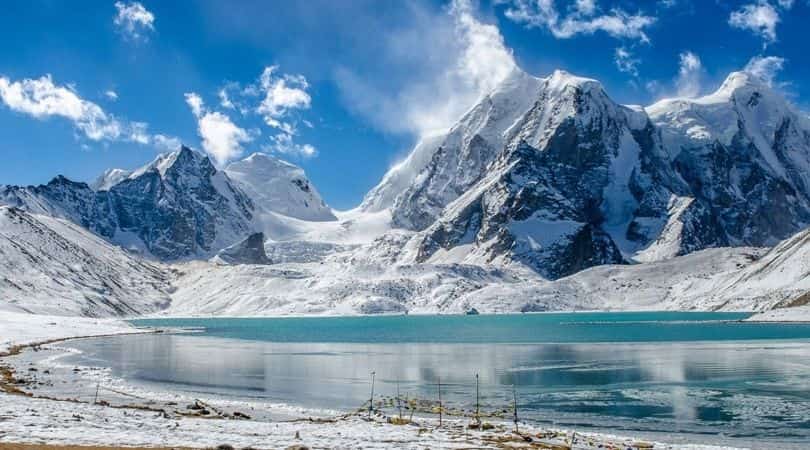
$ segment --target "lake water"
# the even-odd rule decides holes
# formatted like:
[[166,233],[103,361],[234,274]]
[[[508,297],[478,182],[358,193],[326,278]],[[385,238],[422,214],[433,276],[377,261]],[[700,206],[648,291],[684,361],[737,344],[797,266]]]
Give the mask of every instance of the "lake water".
[[258,399],[315,408],[354,410],[369,399],[370,373],[376,371],[375,392],[393,397],[398,383],[402,396],[435,399],[440,378],[443,397],[450,405],[470,409],[475,401],[475,374],[479,374],[482,410],[492,411],[511,407],[514,384],[521,421],[594,431],[661,436],[676,442],[726,442],[779,449],[789,444],[797,448],[810,441],[810,325],[739,323],[745,314],[713,313],[573,313],[484,316],[399,316],[332,318],[167,319],[134,321],[137,325],[199,328],[200,333],[129,336],[71,343],[84,352],[75,361],[112,368],[114,373],[135,383],[170,385],[171,389],[254,400]]

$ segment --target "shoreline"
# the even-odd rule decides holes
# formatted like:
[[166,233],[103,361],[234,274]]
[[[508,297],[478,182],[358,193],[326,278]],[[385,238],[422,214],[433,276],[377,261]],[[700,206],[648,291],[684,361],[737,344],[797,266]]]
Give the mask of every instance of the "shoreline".
[[[172,437],[170,432],[158,438],[142,433],[123,446],[130,448],[200,448],[235,443],[239,446],[262,448],[283,448],[294,445],[335,448],[421,448],[430,447],[463,448],[512,448],[519,446],[530,448],[596,448],[600,447],[718,449],[728,447],[694,444],[668,445],[645,440],[595,433],[584,433],[568,430],[540,429],[527,424],[521,424],[522,434],[514,434],[509,423],[496,422],[490,432],[467,429],[468,418],[448,419],[440,429],[432,418],[418,417],[418,425],[397,425],[389,423],[389,417],[379,413],[370,421],[351,413],[342,418],[316,419],[302,417],[294,421],[279,422],[237,419],[233,417],[203,418],[197,417],[165,417],[166,411],[135,406],[113,406],[89,403],[71,399],[39,397],[19,388],[13,371],[10,379],[4,379],[4,383],[19,391],[15,393],[4,392],[0,394],[21,400],[18,410],[22,412],[34,410],[38,417],[54,410],[77,411],[68,417],[68,422],[79,421],[91,424],[91,429],[109,427],[110,416],[128,417],[141,416],[141,422],[162,429],[175,423],[178,429],[186,425],[195,430],[189,435]],[[47,431],[48,439],[31,435],[25,440],[18,436],[9,438],[0,410],[0,445],[46,445],[56,449],[88,448],[97,449],[116,447],[120,442],[102,434],[85,433],[79,437],[66,430],[64,435]],[[18,357],[30,351],[52,350],[57,344],[74,340],[126,335],[150,334],[160,331],[150,330],[125,333],[73,336],[16,344],[0,355],[0,365],[8,367],[8,358]],[[281,436],[270,443],[256,429],[265,429],[269,427],[279,429]],[[43,425],[50,429],[62,424],[46,421]],[[96,421],[86,420],[91,413],[104,418]],[[253,430],[246,435],[233,428],[247,428]],[[316,435],[315,443],[307,437]],[[115,430],[115,434],[121,434],[121,430]],[[83,419],[69,419],[77,416]],[[20,422],[25,417],[17,417]],[[301,439],[295,438],[300,433]]]

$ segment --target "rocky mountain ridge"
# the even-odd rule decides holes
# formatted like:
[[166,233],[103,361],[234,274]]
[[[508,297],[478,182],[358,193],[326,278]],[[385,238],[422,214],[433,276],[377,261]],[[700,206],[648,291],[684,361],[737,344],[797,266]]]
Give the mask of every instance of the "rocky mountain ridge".
[[[456,262],[487,264],[513,261],[526,265],[548,278],[558,278],[595,265],[634,261],[643,262],[658,261],[706,248],[732,246],[771,246],[810,224],[810,123],[779,94],[747,73],[732,73],[718,91],[702,98],[666,100],[646,108],[630,108],[614,103],[598,82],[558,71],[543,80],[518,74],[473,108],[430,152],[422,142],[414,151],[432,155],[412,157],[392,171],[414,171],[410,187],[389,202],[395,226],[418,231],[405,262],[426,262],[438,253],[453,253]],[[364,207],[382,207],[379,193],[388,191],[387,183],[403,177],[390,172],[364,202]],[[513,98],[530,92],[533,102],[519,102]],[[427,161],[419,171],[407,165],[418,159]],[[517,113],[499,108],[527,108]]]

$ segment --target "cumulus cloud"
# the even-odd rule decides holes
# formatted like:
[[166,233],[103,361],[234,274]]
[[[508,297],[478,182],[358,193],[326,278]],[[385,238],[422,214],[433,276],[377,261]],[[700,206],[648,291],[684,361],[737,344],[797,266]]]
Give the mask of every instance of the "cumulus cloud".
[[[228,82],[217,91],[221,108],[236,110],[243,115],[255,114],[261,117],[264,123],[273,129],[275,134],[270,137],[271,143],[266,145],[264,150],[305,158],[316,156],[317,152],[313,145],[294,143],[294,136],[298,135],[299,120],[311,129],[312,123],[301,119],[298,113],[311,107],[312,99],[308,91],[310,86],[304,75],[281,73],[278,65],[266,66],[255,82],[245,85],[234,82]],[[197,96],[187,96],[187,101],[193,110],[203,111],[202,100]]]
[[584,15],[590,15],[595,12],[596,8],[595,0],[576,0],[575,5],[576,11]]
[[280,121],[292,109],[308,109],[311,104],[311,97],[306,91],[309,86],[304,75],[278,74],[278,66],[269,66],[264,69],[259,80],[259,87],[264,96],[256,111],[264,116],[265,122],[271,127],[289,130],[291,126]]
[[554,0],[503,0],[510,5],[504,13],[507,18],[530,27],[542,28],[546,29],[554,36],[561,39],[566,39],[581,35],[590,35],[599,32],[604,32],[615,38],[635,39],[644,42],[650,42],[645,30],[656,22],[656,18],[639,13],[633,14],[628,13],[621,9],[615,8],[604,14],[598,14],[594,0],[577,1],[572,10],[563,14],[559,11]]
[[205,107],[203,100],[197,93],[185,93],[185,99],[198,123],[198,133],[202,139],[202,147],[219,165],[223,165],[227,162],[242,155],[243,151],[242,144],[252,141],[252,136],[245,130],[236,125],[228,116],[217,111],[208,111]]
[[[166,139],[175,139],[167,136],[150,134],[148,124],[144,122],[129,121],[109,113],[97,104],[82,98],[72,85],[60,85],[54,82],[50,73],[39,78],[33,79],[12,80],[4,76],[0,76],[0,101],[13,111],[43,120],[53,117],[63,118],[71,122],[77,131],[86,138],[92,141],[107,141],[130,142],[145,145],[154,143],[159,146]],[[115,91],[108,91],[104,94],[109,98],[118,98],[109,95]],[[90,148],[85,143],[82,148]]]
[[228,90],[228,86],[226,85],[219,90],[217,94],[220,100],[220,106],[227,109],[235,109],[235,105],[231,100]]
[[783,68],[785,62],[784,58],[773,56],[754,56],[747,64],[743,70],[748,73],[760,79],[769,85],[772,85],[777,75]]
[[517,68],[512,52],[507,48],[497,27],[480,21],[475,16],[472,6],[468,0],[454,0],[445,14],[438,15],[423,11],[412,5],[411,23],[405,28],[391,31],[387,40],[382,45],[380,65],[396,69],[397,73],[407,74],[406,79],[392,81],[369,77],[345,67],[336,70],[335,75],[345,104],[356,113],[365,116],[375,126],[386,131],[410,133],[422,136],[448,128],[481,97],[495,88]]
[[113,21],[123,35],[133,40],[139,40],[145,38],[145,33],[154,30],[155,16],[149,11],[139,2],[130,2],[126,3],[118,1],[114,4],[117,11]]
[[630,74],[633,76],[638,76],[638,65],[640,64],[640,60],[634,57],[634,56],[629,50],[624,47],[619,47],[615,49],[614,56],[614,61],[619,71]]
[[190,108],[194,116],[199,118],[203,113],[203,106],[204,104],[202,98],[197,94],[192,92],[185,94],[185,98],[186,102]]
[[116,101],[118,98],[118,93],[113,90],[108,90],[104,92],[104,96],[108,98],[108,99],[112,101]]
[[[763,0],[761,0],[757,3],[753,3],[742,6],[741,8],[731,13],[728,22],[730,26],[737,28],[751,31],[759,35],[764,39],[766,44],[775,42],[777,38],[776,31],[776,27],[780,20],[779,12],[769,3]],[[788,7],[792,6],[792,2],[788,2]]]
[[159,149],[165,151],[173,151],[179,149],[182,143],[179,138],[171,136],[161,134],[157,134],[152,136],[152,140],[155,146]]
[[679,70],[676,82],[677,94],[681,97],[696,97],[701,91],[701,79],[703,68],[700,58],[693,52],[687,51],[679,54]]
[[309,144],[299,144],[294,142],[292,135],[285,133],[281,133],[271,137],[272,143],[264,149],[267,151],[293,156],[304,159],[313,157],[317,155],[317,151],[315,147]]
[[147,126],[143,123],[135,122],[129,123],[106,112],[98,105],[80,97],[73,87],[56,85],[49,73],[37,79],[25,79],[14,81],[6,77],[0,77],[0,99],[11,110],[39,119],[45,119],[51,117],[59,117],[69,120],[87,138],[94,141],[111,140],[131,141],[141,143],[148,143]]

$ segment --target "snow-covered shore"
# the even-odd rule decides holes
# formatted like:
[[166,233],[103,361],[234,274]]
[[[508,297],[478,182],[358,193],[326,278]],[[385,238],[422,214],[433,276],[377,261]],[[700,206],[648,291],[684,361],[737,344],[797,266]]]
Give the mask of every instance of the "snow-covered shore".
[[770,322],[793,322],[797,323],[810,322],[810,305],[787,308],[782,308],[774,309],[758,313],[748,318],[747,321]]
[[[310,420],[304,411],[296,420],[264,420],[257,418],[237,420],[233,417],[217,419],[190,417],[153,407],[115,407],[83,400],[80,394],[58,397],[63,400],[37,398],[37,391],[34,397],[0,393],[0,443],[19,443],[75,445],[115,445],[139,447],[178,446],[199,448],[228,444],[235,447],[278,448],[301,445],[311,448],[359,449],[428,448],[501,448],[529,447],[533,444],[569,445],[573,448],[652,448],[713,449],[724,448],[686,444],[669,445],[615,436],[521,427],[521,435],[512,434],[510,423],[494,423],[494,429],[484,431],[467,429],[468,419],[446,419],[440,428],[434,418],[420,417],[417,424],[403,425],[390,424],[379,414],[372,422],[359,415]],[[70,338],[131,333],[138,330],[123,321],[30,315],[4,312],[0,318],[1,351],[6,352],[13,347]],[[39,360],[33,373],[41,373],[55,368],[55,358],[46,357]],[[74,381],[63,378],[50,384],[61,383],[65,393],[79,390]],[[32,376],[19,364],[32,365],[31,359],[16,363],[17,380]],[[21,355],[4,357],[0,364],[9,364],[9,358],[19,358],[25,355],[24,350]],[[59,353],[59,344],[50,344],[43,347]],[[19,386],[25,391],[29,389],[24,382]],[[55,369],[54,377],[62,377]]]
[[8,311],[0,311],[0,354],[8,352],[12,347],[37,343],[59,339],[73,338],[77,337],[122,334],[137,332],[138,330],[126,322],[116,319],[101,319],[67,316],[38,315],[12,312]]

